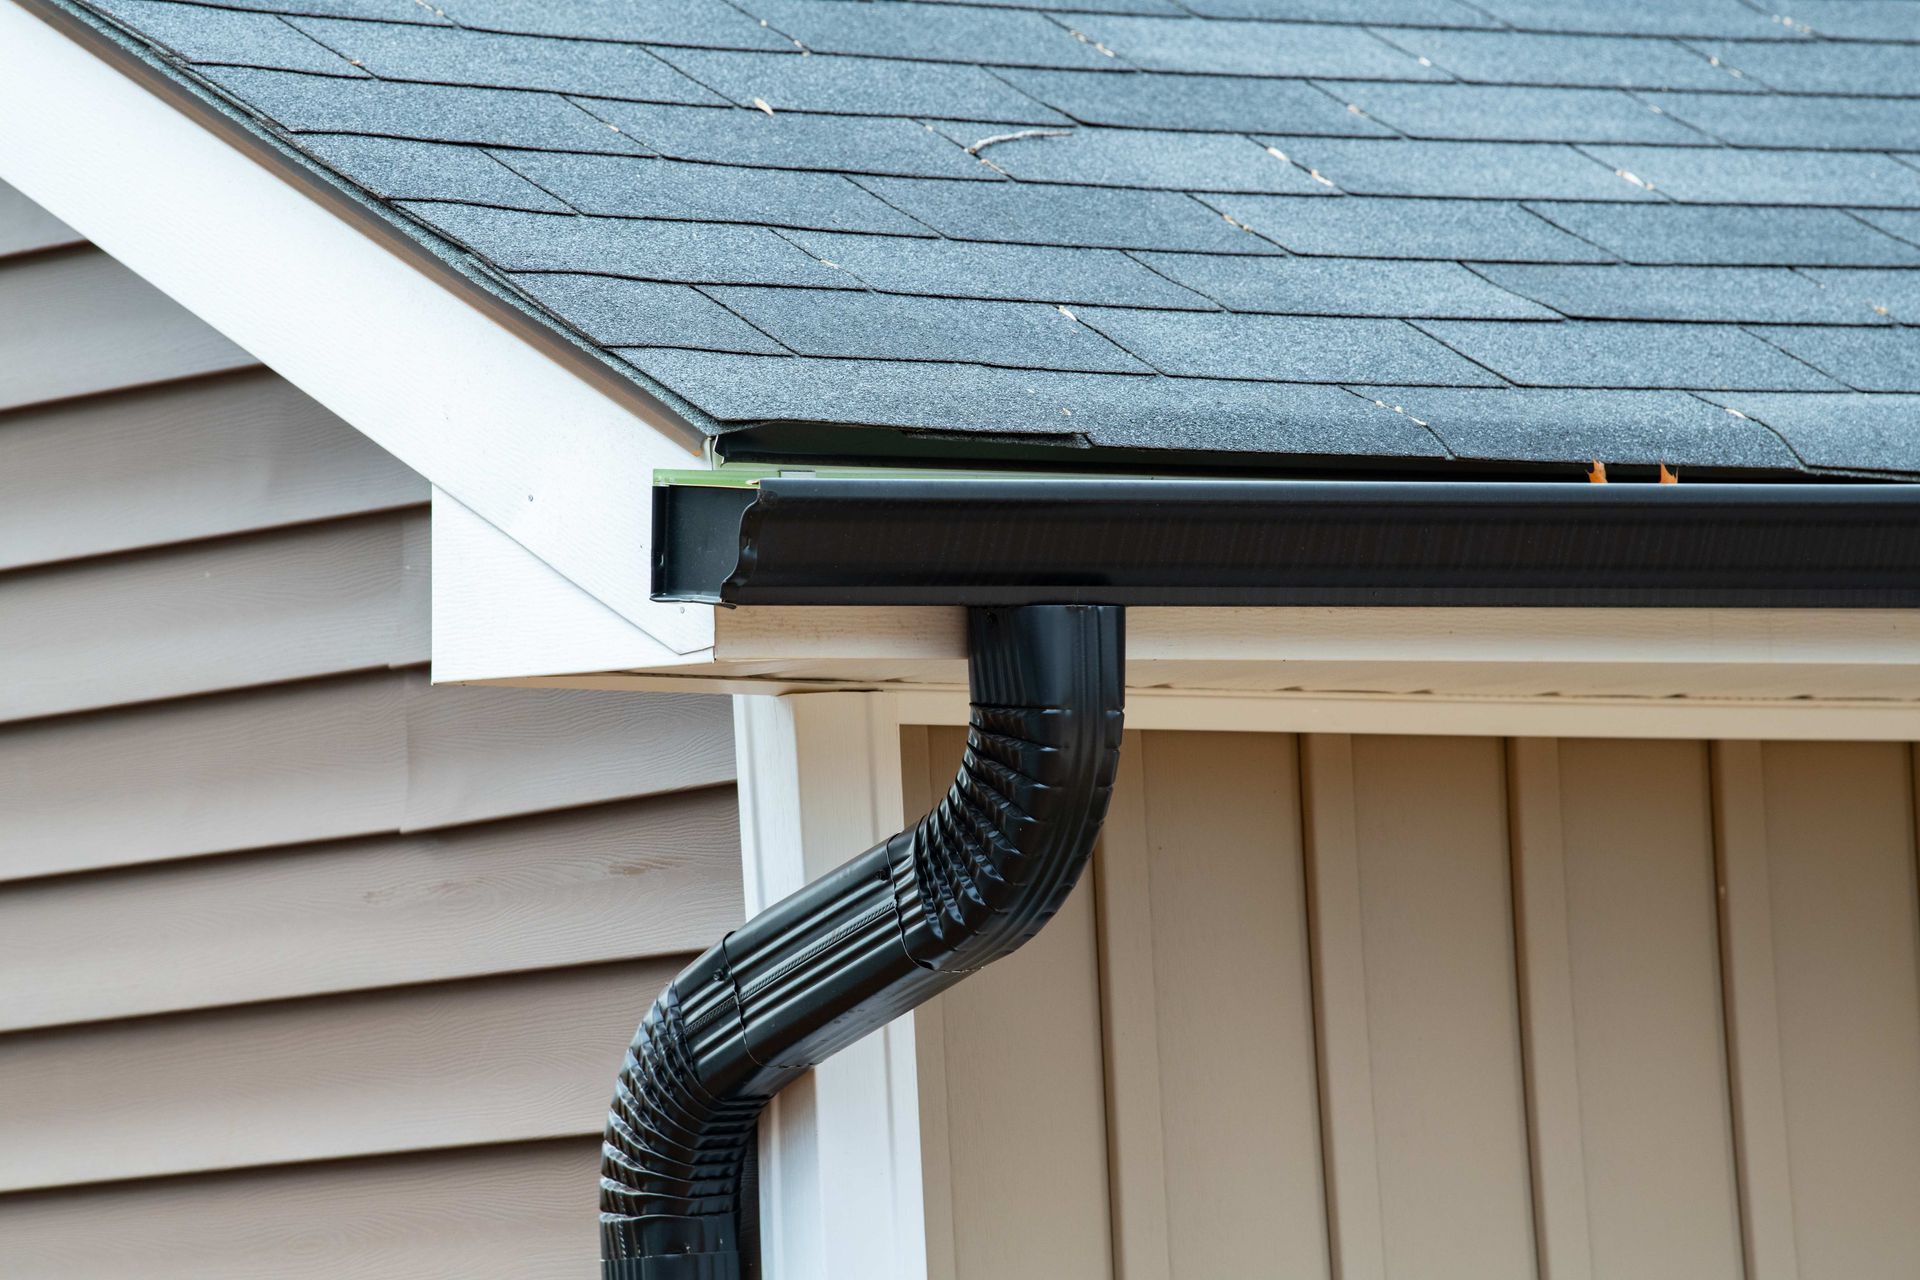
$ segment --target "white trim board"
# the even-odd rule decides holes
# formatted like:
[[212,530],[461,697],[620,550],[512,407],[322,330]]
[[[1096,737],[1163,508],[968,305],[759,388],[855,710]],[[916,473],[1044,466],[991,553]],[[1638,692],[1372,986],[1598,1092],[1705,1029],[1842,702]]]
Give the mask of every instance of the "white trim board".
[[653,469],[702,465],[686,426],[594,384],[459,292],[434,269],[346,218],[293,176],[277,170],[10,0],[0,2],[0,176],[426,477],[562,576],[677,654],[711,645],[711,609],[649,600],[650,494]]

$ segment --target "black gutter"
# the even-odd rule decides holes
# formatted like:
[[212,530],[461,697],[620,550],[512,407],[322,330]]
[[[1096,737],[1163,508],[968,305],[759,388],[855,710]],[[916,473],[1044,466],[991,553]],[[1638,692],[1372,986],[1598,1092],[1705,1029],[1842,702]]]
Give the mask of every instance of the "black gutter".
[[1119,752],[1123,695],[1123,610],[1071,605],[971,611],[969,631],[972,708],[967,747],[953,788],[927,817],[757,916],[700,957],[670,984],[641,1024],[621,1071],[604,1138],[600,1203],[604,1280],[741,1280],[744,1179],[758,1115],[772,1095],[805,1070],[1023,944],[1053,916],[1077,883],[1104,818]]
[[656,490],[655,596],[720,604],[969,605],[1065,602],[1164,606],[1253,605],[1844,607],[1920,607],[1920,486],[1892,484],[1620,484],[1058,479],[765,479],[755,488],[668,485]]
[[1124,605],[1643,605],[1920,606],[1920,487],[1881,485],[1674,486],[1159,480],[819,479],[764,479],[757,487],[666,485],[656,493],[655,597],[729,604],[968,604],[972,705],[968,744],[954,788],[928,817],[746,923],[675,978],[640,1027],[621,1073],[602,1148],[603,1280],[746,1280],[742,1217],[758,1115],[773,1094],[800,1073],[1025,942],[1055,913],[1080,876],[1102,823],[1117,761],[1124,694],[1122,634]]

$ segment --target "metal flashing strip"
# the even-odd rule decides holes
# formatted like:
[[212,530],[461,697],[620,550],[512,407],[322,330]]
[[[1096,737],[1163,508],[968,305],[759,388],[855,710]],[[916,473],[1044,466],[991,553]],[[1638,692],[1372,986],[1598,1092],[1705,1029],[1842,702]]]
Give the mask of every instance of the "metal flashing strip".
[[736,489],[667,485],[657,488],[654,593],[657,599],[724,604],[991,605],[1074,603],[1158,606],[1920,607],[1920,486],[1872,483],[1693,485],[1376,481],[777,477]]

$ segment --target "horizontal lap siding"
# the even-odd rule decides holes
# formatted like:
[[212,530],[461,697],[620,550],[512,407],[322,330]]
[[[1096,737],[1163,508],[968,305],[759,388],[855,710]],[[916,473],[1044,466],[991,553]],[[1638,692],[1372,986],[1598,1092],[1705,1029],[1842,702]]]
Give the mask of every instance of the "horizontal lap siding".
[[593,1265],[596,1134],[622,1046],[661,982],[739,919],[741,905],[730,722],[724,699],[431,686],[427,676],[429,573],[425,483],[324,410],[8,191],[0,187],[0,948],[0,1030],[0,1271],[10,1279],[291,1277],[571,1276]]

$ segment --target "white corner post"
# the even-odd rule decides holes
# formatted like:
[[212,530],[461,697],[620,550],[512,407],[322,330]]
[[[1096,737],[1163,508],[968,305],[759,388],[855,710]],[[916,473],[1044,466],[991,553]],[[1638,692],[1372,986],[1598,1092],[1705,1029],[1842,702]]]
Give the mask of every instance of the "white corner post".
[[[760,1221],[766,1280],[926,1280],[927,1266],[913,1016],[907,1015],[831,1058],[778,1095],[761,1122]],[[734,710],[746,910],[752,915],[903,828],[920,815],[904,813],[900,730],[892,694],[864,692],[736,696]]]

